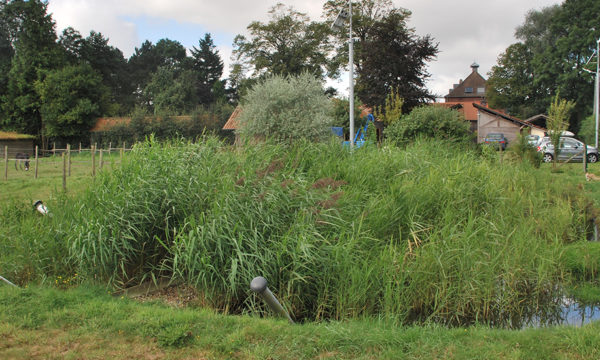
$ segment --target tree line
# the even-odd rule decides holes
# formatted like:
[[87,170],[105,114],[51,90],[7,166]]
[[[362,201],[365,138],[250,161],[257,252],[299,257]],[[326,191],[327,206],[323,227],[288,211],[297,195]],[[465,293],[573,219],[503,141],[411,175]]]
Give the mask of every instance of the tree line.
[[570,130],[585,133],[591,119],[594,99],[594,75],[585,70],[596,71],[596,58],[590,59],[596,49],[596,42],[600,35],[600,2],[593,0],[566,0],[561,4],[529,11],[522,25],[516,28],[515,35],[518,41],[507,48],[498,58],[497,65],[492,68],[488,81],[487,95],[490,106],[505,110],[512,115],[522,118],[526,118],[546,111],[558,93],[561,97],[575,103],[570,118]]
[[[209,32],[199,39],[198,46],[188,50],[176,40],[162,39],[155,43],[144,41],[127,60],[121,50],[109,45],[109,38],[93,30],[86,37],[70,26],[57,35],[54,21],[47,11],[47,2],[42,0],[0,0],[0,127],[41,138],[57,138],[71,142],[86,138],[96,118],[100,116],[123,116],[142,113],[159,116],[190,114],[200,108],[214,108],[215,104],[234,105],[257,83],[273,75],[296,76],[307,73],[321,80],[338,77],[347,68],[348,50],[348,30],[337,32],[331,29],[331,24],[341,9],[347,8],[347,2],[342,0],[325,1],[323,8],[324,21],[312,21],[307,15],[278,3],[270,9],[268,22],[253,21],[247,27],[249,36],[237,35],[234,40],[233,62],[229,78],[223,79],[223,62]],[[403,97],[405,111],[434,98],[425,87],[425,81],[429,76],[425,65],[437,55],[437,45],[430,36],[422,37],[406,25],[411,11],[393,6],[392,0],[360,0],[354,6],[353,16],[355,40],[356,95],[361,102],[373,107],[383,105],[387,94],[394,89]],[[334,88],[325,90],[331,98],[336,95]],[[347,116],[340,113],[338,121],[347,123]]]
[[126,60],[121,50],[109,45],[109,39],[99,32],[92,31],[86,37],[71,27],[67,28],[58,36],[55,30],[55,24],[47,10],[47,2],[39,0],[0,0],[0,126],[4,129],[11,130],[44,138],[59,138],[65,141],[76,141],[86,137],[98,116],[122,116],[141,111],[151,115],[177,115],[193,112],[199,107],[228,102],[228,95],[222,75],[223,63],[209,33],[199,39],[198,46],[191,49],[189,57],[185,47],[179,42],[168,39],[161,39],[155,44],[147,40]]
[[[341,31],[333,31],[331,25],[340,11],[348,6],[346,0],[327,0],[323,6],[323,21],[313,21],[306,14],[280,3],[272,7],[267,22],[252,21],[247,27],[247,35],[237,35],[233,42],[232,66],[228,79],[223,78],[223,61],[209,32],[198,39],[198,46],[188,50],[176,40],[162,39],[155,43],[144,41],[127,60],[121,50],[109,45],[109,38],[93,30],[86,37],[70,27],[57,34],[54,21],[47,11],[47,2],[42,0],[0,0],[0,127],[6,130],[72,142],[86,138],[97,116],[167,116],[217,111],[220,122],[254,85],[271,76],[291,77],[307,73],[322,81],[327,77],[338,78],[347,68],[349,27]],[[562,4],[530,11],[515,32],[517,40],[502,53],[489,75],[487,94],[490,105],[522,118],[545,112],[556,94],[575,103],[570,122],[572,131],[586,131],[592,109],[594,76],[585,71],[595,67],[595,61],[588,62],[600,33],[600,3],[592,0],[566,0]],[[428,77],[426,63],[435,59],[439,48],[431,36],[420,36],[406,24],[411,15],[409,10],[394,6],[391,0],[360,0],[353,3],[354,66],[356,70],[355,88],[358,101],[375,109],[385,109],[386,98],[393,93],[402,100],[400,114],[434,99],[424,85]],[[340,98],[331,88],[324,91],[335,100],[332,114],[338,126],[348,126],[347,99]]]

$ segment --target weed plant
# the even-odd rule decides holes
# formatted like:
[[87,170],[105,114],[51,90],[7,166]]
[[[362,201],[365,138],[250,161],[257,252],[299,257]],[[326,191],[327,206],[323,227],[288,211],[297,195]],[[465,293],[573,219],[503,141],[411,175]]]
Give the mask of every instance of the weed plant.
[[352,152],[333,142],[325,145],[299,141],[291,145],[265,143],[231,149],[212,137],[197,143],[177,141],[159,143],[151,139],[135,147],[120,169],[99,175],[95,185],[78,200],[64,204],[65,215],[47,221],[51,231],[57,229],[55,243],[68,248],[69,260],[65,262],[82,278],[102,280],[120,288],[162,276],[191,283],[200,291],[203,303],[224,312],[267,311],[249,290],[251,278],[262,275],[295,319],[344,319],[376,316],[398,322],[435,322],[452,325],[486,323],[501,326],[519,326],[528,319],[554,309],[562,284],[570,281],[571,274],[562,257],[566,246],[584,238],[585,204],[578,189],[569,189],[559,181],[549,181],[529,163],[499,164],[457,144],[423,140],[405,148],[366,146]]

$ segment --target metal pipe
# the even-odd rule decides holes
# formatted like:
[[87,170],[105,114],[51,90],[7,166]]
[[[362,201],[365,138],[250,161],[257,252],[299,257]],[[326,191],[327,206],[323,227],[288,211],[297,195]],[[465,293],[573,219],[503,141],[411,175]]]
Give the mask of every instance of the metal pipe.
[[599,78],[600,74],[600,37],[597,41],[597,47],[596,51],[597,61],[597,67],[595,81],[594,101],[595,123],[595,147],[598,148],[598,142],[599,122],[600,98],[599,100],[600,92],[600,82]]
[[352,149],[354,146],[354,88],[353,53],[353,48],[352,25],[352,0],[350,0],[349,3],[349,104],[350,138],[350,148]]
[[251,290],[260,296],[276,314],[286,318],[292,325],[294,322],[288,313],[278,301],[272,293],[267,286],[267,280],[263,277],[256,277],[251,281],[250,286]]
[[18,286],[14,284],[5,278],[1,276],[0,275],[0,280],[1,280],[7,283],[8,284],[18,288]]

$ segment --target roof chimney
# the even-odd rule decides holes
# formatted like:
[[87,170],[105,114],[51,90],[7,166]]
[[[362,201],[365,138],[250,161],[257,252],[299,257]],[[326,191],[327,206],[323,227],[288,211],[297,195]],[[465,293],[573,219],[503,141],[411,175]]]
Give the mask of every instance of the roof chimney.
[[475,61],[471,66],[473,72],[478,72],[479,64],[478,65]]

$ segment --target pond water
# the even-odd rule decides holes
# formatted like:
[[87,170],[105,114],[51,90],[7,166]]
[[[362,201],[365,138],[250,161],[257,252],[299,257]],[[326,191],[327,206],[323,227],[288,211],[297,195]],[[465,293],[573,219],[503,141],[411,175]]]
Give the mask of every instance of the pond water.
[[562,308],[562,321],[559,323],[562,325],[566,325],[581,326],[589,323],[595,321],[600,320],[600,305],[593,306],[589,305],[588,306],[582,305],[569,299],[564,301]]
[[548,315],[543,318],[538,317],[534,317],[523,326],[523,328],[532,327],[538,327],[558,325],[576,326],[577,327],[596,321],[600,320],[600,305],[583,305],[572,299],[568,298],[563,298],[560,303],[560,307],[558,307],[556,312],[549,316]]

